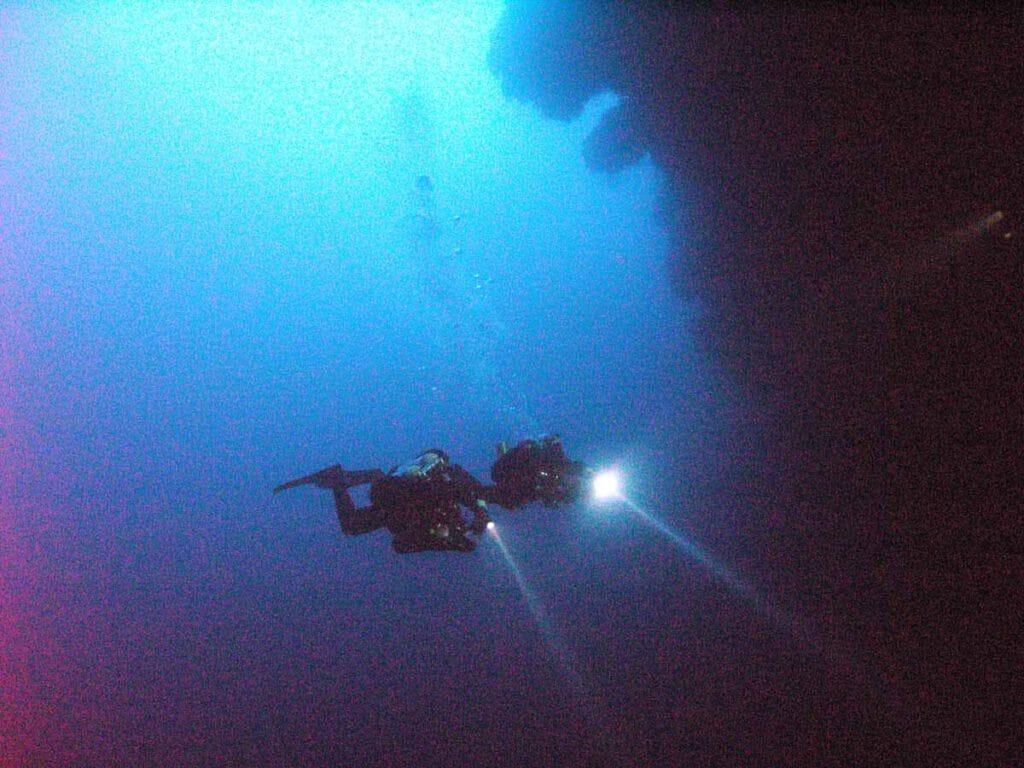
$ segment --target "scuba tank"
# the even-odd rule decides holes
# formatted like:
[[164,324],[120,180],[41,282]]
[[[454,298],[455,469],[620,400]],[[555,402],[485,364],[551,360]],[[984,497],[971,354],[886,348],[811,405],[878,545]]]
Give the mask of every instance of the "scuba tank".
[[389,475],[412,478],[425,478],[437,469],[447,466],[449,462],[447,454],[439,449],[428,449],[410,461],[394,468],[389,473]]

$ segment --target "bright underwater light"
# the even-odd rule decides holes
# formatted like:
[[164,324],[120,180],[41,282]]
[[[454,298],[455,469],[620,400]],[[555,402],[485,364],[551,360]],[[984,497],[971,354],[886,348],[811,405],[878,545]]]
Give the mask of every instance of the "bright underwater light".
[[496,531],[496,524],[492,521],[488,521],[486,525],[486,530],[492,532]]
[[604,501],[621,498],[621,477],[619,472],[613,469],[600,472],[595,475],[591,483],[591,495],[594,501]]

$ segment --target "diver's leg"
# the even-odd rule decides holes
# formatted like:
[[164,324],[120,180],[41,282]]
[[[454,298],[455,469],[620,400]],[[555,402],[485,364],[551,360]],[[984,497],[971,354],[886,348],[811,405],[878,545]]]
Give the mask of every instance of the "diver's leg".
[[433,537],[425,536],[421,532],[410,530],[405,530],[394,534],[392,542],[392,549],[398,554],[408,554],[420,552],[436,548],[433,545]]
[[337,516],[343,532],[347,535],[360,535],[374,531],[382,527],[384,523],[383,516],[378,510],[371,506],[356,508],[347,490],[342,488],[332,488]]
[[350,535],[360,535],[372,532],[384,527],[384,522],[383,517],[377,509],[371,506],[357,508],[354,514],[350,517],[348,522],[347,527],[343,525],[343,530]]

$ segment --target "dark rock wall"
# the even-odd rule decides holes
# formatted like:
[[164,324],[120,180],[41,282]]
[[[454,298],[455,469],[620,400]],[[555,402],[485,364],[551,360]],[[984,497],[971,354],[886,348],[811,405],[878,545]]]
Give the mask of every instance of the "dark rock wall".
[[[561,120],[576,116],[590,97],[608,89],[622,97],[586,142],[590,166],[613,173],[648,153],[664,174],[663,217],[673,243],[668,272],[680,295],[696,297],[706,310],[697,332],[713,362],[741,389],[754,414],[721,449],[730,472],[707,479],[696,502],[707,510],[740,509],[733,534],[711,544],[822,629],[823,699],[801,715],[772,715],[806,745],[806,759],[844,764],[1009,765],[1022,657],[1013,608],[1022,589],[1020,453],[1024,444],[1022,250],[1024,207],[1024,25],[1021,11],[976,3],[956,12],[791,4],[750,12],[694,4],[513,2],[495,30],[490,63],[507,94]],[[717,740],[683,750],[684,735],[740,712],[697,695],[684,717],[667,694],[651,755],[732,763]],[[771,763],[782,747],[765,736],[746,757]],[[788,696],[816,701],[804,682],[790,682]],[[756,667],[743,663],[733,671],[736,690]]]

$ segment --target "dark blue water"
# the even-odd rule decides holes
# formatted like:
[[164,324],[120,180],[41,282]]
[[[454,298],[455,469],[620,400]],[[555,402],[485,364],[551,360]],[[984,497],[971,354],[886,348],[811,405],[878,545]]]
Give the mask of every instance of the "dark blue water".
[[[394,556],[385,533],[343,538],[326,494],[308,489],[271,497],[274,484],[338,461],[350,468],[387,467],[435,444],[484,480],[497,442],[557,431],[574,458],[622,469],[630,499],[669,522],[722,538],[720,523],[688,516],[686,489],[715,470],[702,449],[727,423],[726,397],[693,349],[691,327],[701,310],[670,295],[664,273],[665,236],[657,216],[658,173],[647,161],[609,178],[585,170],[582,138],[615,96],[600,98],[573,124],[546,122],[529,107],[506,101],[484,62],[498,3],[289,6],[26,6],[0,11],[3,128],[0,189],[4,347],[3,660],[4,765],[524,765],[643,764],[666,718],[658,686],[677,687],[680,633],[697,631],[686,621],[665,625],[712,595],[719,613],[746,610],[726,585],[619,504],[493,513],[521,581],[495,542],[486,538],[473,555]],[[433,181],[428,195],[414,185],[423,173]]]

